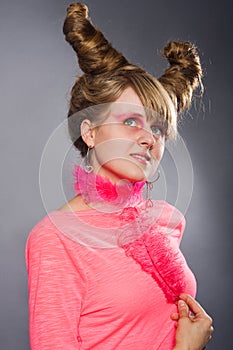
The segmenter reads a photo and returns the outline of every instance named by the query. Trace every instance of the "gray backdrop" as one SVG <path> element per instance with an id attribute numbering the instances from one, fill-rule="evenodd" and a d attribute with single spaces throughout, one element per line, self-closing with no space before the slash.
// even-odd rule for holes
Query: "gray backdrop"
<path id="1" fill-rule="evenodd" d="M 101 29 L 109 40 L 133 62 L 142 66 L 154 75 L 159 76 L 167 63 L 159 56 L 159 50 L 171 39 L 191 40 L 199 47 L 205 73 L 204 82 L 206 91 L 204 96 L 191 111 L 180 131 L 191 156 L 194 172 L 194 186 L 190 205 L 186 213 L 187 225 L 182 245 L 183 251 L 198 280 L 198 299 L 214 319 L 215 332 L 208 350 L 233 349 L 232 332 L 232 253 L 233 249 L 232 226 L 232 160 L 233 156 L 232 133 L 232 53 L 232 1 L 195 1 L 183 0 L 179 1 L 153 0 L 144 1 L 86 0 L 93 22 Z M 0 320 L 0 348 L 4 350 L 29 350 L 27 323 L 27 278 L 24 260 L 24 250 L 26 239 L 32 227 L 46 214 L 40 194 L 39 181 L 39 165 L 43 149 L 49 137 L 66 115 L 70 89 L 78 72 L 75 54 L 63 38 L 62 26 L 69 0 L 24 0 L 14 1 L 0 0 L 0 34 L 1 144 L 1 214 L 0 257 L 1 275 L 0 298 L 1 303 Z M 54 196 L 54 209 L 60 205 L 60 199 Z"/>

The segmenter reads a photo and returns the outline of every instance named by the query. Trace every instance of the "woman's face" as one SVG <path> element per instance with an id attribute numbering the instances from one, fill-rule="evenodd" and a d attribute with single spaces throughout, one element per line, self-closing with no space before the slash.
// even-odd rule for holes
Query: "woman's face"
<path id="1" fill-rule="evenodd" d="M 153 176 L 163 155 L 165 142 L 165 132 L 155 120 L 151 121 L 147 121 L 144 108 L 136 92 L 129 86 L 112 105 L 111 111 L 105 121 L 99 126 L 93 129 L 92 133 L 94 147 L 91 151 L 91 156 L 92 164 L 94 168 L 94 172 L 107 177 L 114 183 L 118 182 L 119 180 L 126 179 L 130 181 L 136 181 L 147 180 Z"/>

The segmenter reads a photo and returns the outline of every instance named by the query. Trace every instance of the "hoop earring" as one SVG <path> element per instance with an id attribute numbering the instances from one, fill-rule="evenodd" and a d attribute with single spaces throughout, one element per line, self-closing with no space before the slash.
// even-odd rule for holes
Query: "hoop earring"
<path id="1" fill-rule="evenodd" d="M 151 192 L 153 189 L 153 187 L 154 183 L 158 181 L 160 177 L 160 171 L 158 168 L 157 173 L 157 175 L 155 179 L 152 181 L 146 181 L 146 207 L 152 207 L 153 205 L 153 203 L 151 199 Z"/>
<path id="2" fill-rule="evenodd" d="M 90 163 L 90 149 L 94 148 L 92 147 L 88 147 L 87 153 L 85 158 L 85 162 L 84 169 L 86 172 L 87 173 L 91 173 L 93 171 L 93 167 Z"/>

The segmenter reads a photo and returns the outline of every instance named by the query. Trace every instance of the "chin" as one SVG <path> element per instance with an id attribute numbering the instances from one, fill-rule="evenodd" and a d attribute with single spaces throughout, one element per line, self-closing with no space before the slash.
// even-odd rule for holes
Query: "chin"
<path id="1" fill-rule="evenodd" d="M 130 181 L 131 182 L 145 181 L 146 179 L 145 173 L 144 175 L 142 172 L 135 172 L 133 173 L 125 174 L 124 178 Z"/>
<path id="2" fill-rule="evenodd" d="M 123 159 L 120 163 L 119 160 L 116 163 L 112 161 L 102 166 L 102 171 L 99 173 L 101 174 L 108 177 L 110 181 L 115 182 L 117 182 L 121 180 L 127 180 L 131 182 L 145 181 L 147 179 L 146 174 L 140 167 L 136 165 L 131 165 L 133 164 Z"/>

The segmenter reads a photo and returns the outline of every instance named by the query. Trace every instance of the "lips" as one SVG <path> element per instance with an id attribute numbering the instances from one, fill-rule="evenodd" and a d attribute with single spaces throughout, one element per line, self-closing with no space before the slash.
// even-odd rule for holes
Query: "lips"
<path id="1" fill-rule="evenodd" d="M 131 153 L 130 156 L 131 156 L 135 159 L 136 159 L 141 162 L 144 163 L 149 162 L 151 158 L 147 153 Z"/>

